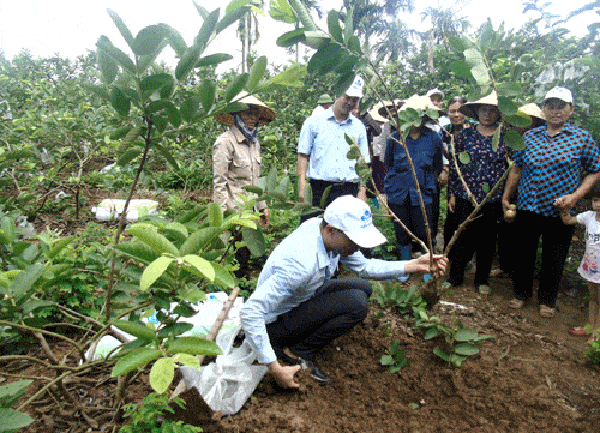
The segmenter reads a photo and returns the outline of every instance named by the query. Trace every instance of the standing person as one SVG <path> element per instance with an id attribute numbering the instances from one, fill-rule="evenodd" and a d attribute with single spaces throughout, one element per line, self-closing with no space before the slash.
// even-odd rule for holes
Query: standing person
<path id="1" fill-rule="evenodd" d="M 517 192 L 517 212 L 513 230 L 515 238 L 519 240 L 519 247 L 515 249 L 515 259 L 519 266 L 513 269 L 514 297 L 509 303 L 510 308 L 521 309 L 533 294 L 533 277 L 539 241 L 542 237 L 542 264 L 538 295 L 540 316 L 547 318 L 554 318 L 559 285 L 561 279 L 574 228 L 563 223 L 558 210 L 565 207 L 572 208 L 600 179 L 600 151 L 590 133 L 568 122 L 574 110 L 572 93 L 564 87 L 555 87 L 546 94 L 544 101 L 544 113 L 547 124 L 524 133 L 526 148 L 513 154 L 514 165 L 507 180 L 502 202 L 505 211 L 509 209 L 512 196 Z"/>
<path id="2" fill-rule="evenodd" d="M 455 153 L 467 152 L 470 161 L 465 165 L 459 160 L 457 164 L 466 185 L 478 204 L 486 197 L 488 191 L 494 187 L 508 168 L 506 153 L 502 134 L 497 149 L 494 150 L 492 143 L 501 115 L 499 111 L 497 93 L 493 93 L 474 102 L 463 105 L 460 109 L 462 113 L 479 121 L 477 126 L 465 129 L 459 134 L 455 143 Z M 502 187 L 500 187 L 481 209 L 477 218 L 469 223 L 461 233 L 448 253 L 451 264 L 449 279 L 450 284 L 455 287 L 463 284 L 466 265 L 475 253 L 475 276 L 474 285 L 480 294 L 488 296 L 491 292 L 488 281 L 496 250 L 497 222 L 502 215 Z M 476 207 L 470 200 L 454 164 L 450 165 L 450 196 L 448 206 L 449 211 L 455 215 L 457 227 L 466 220 Z"/>
<path id="3" fill-rule="evenodd" d="M 385 157 L 385 164 L 388 172 L 385 178 L 385 191 L 390 208 L 393 212 L 415 236 L 426 243 L 427 237 L 425 220 L 420 206 L 419 195 L 408 160 L 407 155 L 400 141 L 401 138 L 397 130 L 387 142 Z M 431 228 L 433 199 L 437 192 L 437 179 L 442 170 L 442 144 L 440 135 L 425 126 L 429 118 L 423 115 L 421 125 L 417 127 L 412 127 L 406 141 L 408 151 L 413 162 L 425 208 L 427 221 Z M 411 239 L 408 233 L 399 223 L 394 222 L 397 243 L 396 256 L 402 260 L 408 260 L 411 256 Z M 428 109 L 435 108 L 427 96 L 414 95 L 405 102 L 400 111 L 410 108 L 424 111 Z M 435 240 L 434 233 L 431 240 Z"/>
<path id="4" fill-rule="evenodd" d="M 440 176 L 439 183 L 441 188 L 448 183 L 450 165 L 452 158 L 450 146 L 453 140 L 455 143 L 458 136 L 462 130 L 471 126 L 471 124 L 467 117 L 460 111 L 461 107 L 468 101 L 464 96 L 454 96 L 448 102 L 448 115 L 450 123 L 443 128 L 444 162 L 444 168 Z M 444 246 L 448 245 L 451 238 L 458 227 L 454 212 L 449 212 L 447 208 L 446 219 L 444 225 Z M 450 198 L 449 192 L 447 197 Z"/>
<path id="5" fill-rule="evenodd" d="M 396 130 L 396 125 L 397 111 L 404 104 L 403 100 L 398 99 L 392 102 L 379 103 L 374 106 L 372 115 L 382 122 L 381 133 L 373 138 L 373 155 L 372 166 L 373 180 L 380 194 L 379 199 L 385 201 L 384 186 L 385 177 L 387 174 L 387 169 L 384 162 L 387 142 Z"/>
<path id="6" fill-rule="evenodd" d="M 434 254 L 434 269 L 429 268 L 429 255 L 408 261 L 390 261 L 367 259 L 360 253 L 359 248 L 372 248 L 385 242 L 385 238 L 373 224 L 369 206 L 363 201 L 351 196 L 343 196 L 333 201 L 326 209 L 322 218 L 312 218 L 305 222 L 277 246 L 267 261 L 259 277 L 256 290 L 244 305 L 240 313 L 241 324 L 250 345 L 257 354 L 258 362 L 268 365 L 270 371 L 281 386 L 288 388 L 299 388 L 294 375 L 301 367 L 311 369 L 311 375 L 316 381 L 326 382 L 330 380 L 316 363 L 317 354 L 334 339 L 348 332 L 357 324 L 364 320 L 368 312 L 368 300 L 372 292 L 371 283 L 364 278 L 386 279 L 413 272 L 444 272 L 448 260 Z M 339 261 L 357 273 L 359 278 L 330 278 L 337 267 Z M 290 366 L 283 366 L 278 360 L 284 361 Z"/>
<path id="7" fill-rule="evenodd" d="M 311 116 L 322 113 L 323 112 L 328 109 L 332 105 L 334 101 L 333 100 L 329 94 L 321 94 L 317 102 L 317 106 L 312 110 Z"/>
<path id="8" fill-rule="evenodd" d="M 357 76 L 348 90 L 335 101 L 334 105 L 321 114 L 307 119 L 302 127 L 299 140 L 297 169 L 299 177 L 299 199 L 302 203 L 305 199 L 304 192 L 307 175 L 310 179 L 310 184 L 312 191 L 312 205 L 319 207 L 324 192 L 327 187 L 331 186 L 326 205 L 339 196 L 349 194 L 366 200 L 366 187 L 360 184 L 355 168 L 356 160 L 346 158 L 350 147 L 343 134 L 356 138 L 362 156 L 370 163 L 366 131 L 364 124 L 351 113 L 353 109 L 357 107 L 363 94 L 363 79 Z M 316 214 L 303 216 L 302 221 L 307 219 Z"/>
<path id="9" fill-rule="evenodd" d="M 275 112 L 254 96 L 242 91 L 234 100 L 247 104 L 248 108 L 239 112 L 214 115 L 217 120 L 228 127 L 217 139 L 213 147 L 213 170 L 214 182 L 213 201 L 221 205 L 222 210 L 237 209 L 237 202 L 241 201 L 239 195 L 244 192 L 244 186 L 255 185 L 260 175 L 260 146 L 257 136 L 258 127 L 267 124 L 276 118 Z M 239 277 L 245 276 L 250 255 L 249 250 L 245 247 L 236 250 L 236 255 L 240 268 L 235 274 Z M 262 211 L 261 220 L 262 225 L 268 225 L 270 220 L 269 212 L 263 200 L 256 205 L 256 211 Z M 242 240 L 239 235 L 237 240 Z"/>
<path id="10" fill-rule="evenodd" d="M 512 247 L 514 240 L 512 234 L 512 219 L 508 218 L 500 218 L 498 229 L 497 254 L 498 258 L 499 269 L 493 269 L 490 275 L 496 277 L 509 277 L 513 266 L 512 262 L 513 258 Z M 543 112 L 537 104 L 533 103 L 529 103 L 522 106 L 518 109 L 518 113 L 526 114 L 530 117 L 532 121 L 530 125 L 525 127 L 516 127 L 505 121 L 506 128 L 514 130 L 522 135 L 529 130 L 546 124 Z M 512 150 L 508 150 L 510 156 Z M 516 197 L 512 197 L 514 202 Z"/>
<path id="11" fill-rule="evenodd" d="M 569 207 L 563 207 L 560 212 L 564 224 L 571 225 L 578 223 L 586 226 L 586 249 L 580 265 L 578 269 L 579 274 L 586 280 L 590 294 L 589 309 L 588 313 L 591 332 L 590 340 L 595 340 L 598 336 L 598 330 L 600 326 L 600 301 L 599 297 L 600 293 L 600 183 L 595 183 L 587 195 L 587 198 L 592 198 L 592 210 L 580 213 L 576 216 L 571 216 Z M 587 335 L 588 331 L 583 326 L 576 326 L 568 331 L 574 335 Z"/>

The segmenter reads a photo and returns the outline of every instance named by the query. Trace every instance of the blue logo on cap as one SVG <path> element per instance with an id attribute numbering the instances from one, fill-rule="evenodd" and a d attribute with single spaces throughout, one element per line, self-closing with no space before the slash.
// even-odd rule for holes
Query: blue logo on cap
<path id="1" fill-rule="evenodd" d="M 363 216 L 361 216 L 361 222 L 362 220 L 363 224 L 361 224 L 361 228 L 365 228 L 367 227 L 371 224 L 372 214 L 370 210 L 365 210 L 365 212 Z"/>

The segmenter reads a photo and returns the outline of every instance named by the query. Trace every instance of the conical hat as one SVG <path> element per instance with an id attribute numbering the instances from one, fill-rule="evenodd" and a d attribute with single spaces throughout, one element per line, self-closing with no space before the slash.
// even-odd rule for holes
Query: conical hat
<path id="1" fill-rule="evenodd" d="M 259 125 L 262 126 L 266 125 L 277 117 L 276 116 L 275 112 L 265 104 L 253 95 L 248 95 L 247 91 L 241 91 L 237 96 L 233 98 L 233 102 L 241 102 L 249 105 L 253 105 L 259 107 Z M 235 124 L 233 113 L 224 113 L 215 115 L 216 120 L 228 126 L 234 126 Z"/>
<path id="2" fill-rule="evenodd" d="M 520 112 L 539 119 L 545 121 L 545 117 L 543 112 L 542 110 L 537 104 L 533 103 L 529 103 L 520 107 L 518 110 Z"/>
<path id="3" fill-rule="evenodd" d="M 389 101 L 385 101 L 383 102 L 379 102 L 373 106 L 369 113 L 374 120 L 380 122 L 384 122 L 388 119 L 386 117 L 387 115 L 387 111 L 386 107 L 391 109 L 393 103 Z"/>
<path id="4" fill-rule="evenodd" d="M 431 100 L 428 96 L 421 96 L 416 94 L 405 100 L 399 111 L 404 111 L 408 109 L 408 108 L 412 108 L 418 110 L 426 111 L 428 109 L 433 109 L 438 111 L 442 111 L 434 105 Z"/>
<path id="5" fill-rule="evenodd" d="M 472 102 L 468 102 L 460 107 L 459 111 L 467 116 L 472 118 L 476 118 L 476 114 L 478 110 L 480 105 L 487 105 L 498 106 L 498 97 L 495 89 L 492 93 L 476 101 Z"/>

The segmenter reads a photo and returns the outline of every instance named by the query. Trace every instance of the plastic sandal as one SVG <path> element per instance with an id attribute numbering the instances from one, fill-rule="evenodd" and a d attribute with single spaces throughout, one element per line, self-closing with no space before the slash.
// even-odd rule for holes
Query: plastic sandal
<path id="1" fill-rule="evenodd" d="M 572 328 L 568 331 L 571 335 L 578 336 L 586 336 L 589 334 L 587 330 L 583 329 L 585 328 L 581 326 L 577 326 Z"/>
<path id="2" fill-rule="evenodd" d="M 509 307 L 515 309 L 519 309 L 523 308 L 525 302 L 523 300 L 515 299 L 517 298 L 513 299 L 509 302 Z"/>
<path id="3" fill-rule="evenodd" d="M 547 306 L 545 305 L 540 305 L 540 316 L 544 318 L 548 318 L 550 319 L 554 317 L 555 313 L 555 309 Z"/>
<path id="4" fill-rule="evenodd" d="M 488 285 L 482 284 L 478 286 L 478 292 L 483 295 L 490 295 L 491 293 L 491 289 Z"/>

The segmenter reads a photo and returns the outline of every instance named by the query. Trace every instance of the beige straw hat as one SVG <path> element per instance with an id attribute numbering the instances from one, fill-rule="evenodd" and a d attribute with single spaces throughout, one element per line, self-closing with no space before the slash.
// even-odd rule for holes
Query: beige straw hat
<path id="1" fill-rule="evenodd" d="M 542 110 L 537 104 L 533 103 L 529 103 L 520 107 L 517 111 L 539 119 L 543 121 L 545 121 L 545 117 L 543 112 Z"/>
<path id="2" fill-rule="evenodd" d="M 378 122 L 386 122 L 388 113 L 386 108 L 392 108 L 393 104 L 389 101 L 385 101 L 383 102 L 379 102 L 373 106 L 369 113 L 373 119 Z"/>
<path id="3" fill-rule="evenodd" d="M 253 105 L 259 107 L 259 125 L 262 126 L 266 125 L 277 117 L 276 116 L 275 112 L 265 104 L 253 95 L 248 95 L 247 91 L 241 91 L 237 96 L 233 98 L 232 102 L 241 102 L 249 105 Z M 223 113 L 215 115 L 216 120 L 225 125 L 230 126 L 234 126 L 235 122 L 233 113 Z"/>
<path id="4" fill-rule="evenodd" d="M 459 111 L 469 117 L 473 118 L 477 118 L 476 114 L 478 110 L 480 105 L 487 105 L 498 106 L 498 97 L 495 89 L 492 93 L 476 101 L 472 102 L 468 102 L 462 106 Z"/>
<path id="5" fill-rule="evenodd" d="M 423 96 L 416 94 L 405 100 L 399 111 L 404 111 L 409 108 L 425 111 L 429 109 L 434 109 L 441 113 L 441 110 L 434 105 L 431 100 L 428 96 Z"/>

